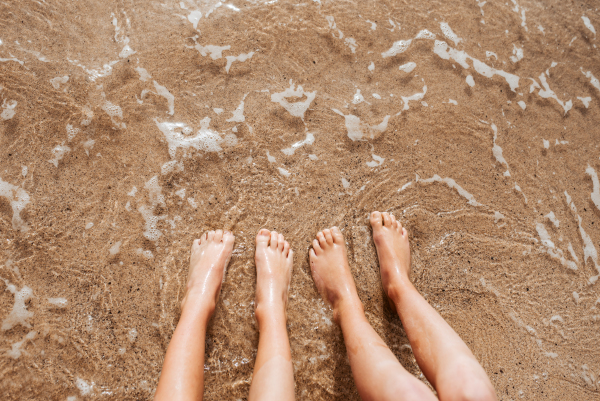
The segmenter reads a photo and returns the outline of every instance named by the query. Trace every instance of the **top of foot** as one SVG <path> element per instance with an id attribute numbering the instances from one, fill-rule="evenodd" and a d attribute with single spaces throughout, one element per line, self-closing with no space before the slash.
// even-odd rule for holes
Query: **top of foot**
<path id="1" fill-rule="evenodd" d="M 377 250 L 383 287 L 389 297 L 393 295 L 391 293 L 402 281 L 409 280 L 410 270 L 410 249 L 407 230 L 396 219 L 394 215 L 386 212 L 381 213 L 375 210 L 370 217 L 370 221 L 373 231 L 373 239 Z"/>
<path id="2" fill-rule="evenodd" d="M 255 260 L 257 273 L 256 306 L 257 310 L 264 306 L 266 308 L 283 306 L 284 310 L 287 304 L 288 294 L 290 284 L 293 265 L 293 252 L 282 234 L 264 229 L 261 229 L 258 233 L 256 239 L 256 247 Z"/>
<path id="3" fill-rule="evenodd" d="M 312 247 L 309 253 L 310 257 L 310 263 L 313 279 L 318 290 L 322 297 L 333 306 L 334 312 L 334 317 L 337 321 L 338 310 L 341 303 L 345 301 L 349 301 L 353 303 L 360 302 L 356 290 L 354 280 L 350 271 L 347 259 L 347 251 L 343 235 L 337 227 L 321 231 L 317 234 L 317 238 L 313 240 Z"/>
<path id="4" fill-rule="evenodd" d="M 209 231 L 203 234 L 200 239 L 195 239 L 192 244 L 188 280 L 186 287 L 186 294 L 182 301 L 182 307 L 190 295 L 197 296 L 202 299 L 207 299 L 214 300 L 215 304 L 218 297 L 225 272 L 231 256 L 235 239 L 234 235 L 230 231 L 217 230 L 215 231 Z"/>

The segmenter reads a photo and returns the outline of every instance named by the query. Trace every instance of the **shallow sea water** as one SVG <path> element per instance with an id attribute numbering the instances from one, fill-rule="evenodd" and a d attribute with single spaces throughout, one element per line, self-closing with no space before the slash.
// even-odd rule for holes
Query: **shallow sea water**
<path id="1" fill-rule="evenodd" d="M 407 369 L 424 381 L 399 320 L 388 307 L 379 282 L 378 266 L 367 217 L 370 210 L 392 211 L 410 230 L 414 281 L 418 289 L 464 339 L 487 371 L 500 399 L 598 399 L 600 391 L 600 260 L 600 182 L 600 101 L 599 4 L 593 1 L 311 1 L 19 1 L 0 3 L 0 391 L 4 400 L 139 400 L 153 397 L 168 342 L 176 325 L 192 240 L 208 229 L 233 229 L 237 242 L 208 335 L 205 368 L 205 399 L 246 399 L 259 337 L 253 315 L 255 272 L 253 257 L 255 232 L 263 227 L 283 232 L 296 253 L 287 317 L 298 399 L 358 399 L 339 328 L 314 288 L 307 261 L 308 245 L 318 230 L 334 225 L 341 227 L 347 241 L 350 264 L 370 322 Z"/>

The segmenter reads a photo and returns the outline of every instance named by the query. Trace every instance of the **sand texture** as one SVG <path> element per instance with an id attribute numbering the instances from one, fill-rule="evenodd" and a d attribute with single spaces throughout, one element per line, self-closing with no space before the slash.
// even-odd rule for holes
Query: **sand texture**
<path id="1" fill-rule="evenodd" d="M 318 230 L 338 224 L 347 240 L 350 263 L 368 319 L 407 369 L 424 381 L 398 317 L 392 313 L 382 292 L 367 214 L 374 210 L 393 212 L 410 230 L 414 284 L 468 344 L 490 377 L 500 400 L 598 400 L 600 396 L 600 188 L 600 18 L 598 1 L 467 0 L 451 1 L 369 1 L 147 0 L 11 0 L 0 3 L 0 396 L 4 400 L 144 400 L 153 398 L 165 352 L 178 318 L 192 240 L 206 230 L 224 228 L 234 231 L 237 240 L 214 317 L 208 331 L 205 367 L 205 400 L 238 400 L 247 398 L 258 341 L 253 305 L 255 283 L 254 238 L 260 227 L 282 231 L 296 252 L 287 320 L 299 400 L 358 400 L 341 333 L 314 287 L 308 264 L 308 246 Z"/>

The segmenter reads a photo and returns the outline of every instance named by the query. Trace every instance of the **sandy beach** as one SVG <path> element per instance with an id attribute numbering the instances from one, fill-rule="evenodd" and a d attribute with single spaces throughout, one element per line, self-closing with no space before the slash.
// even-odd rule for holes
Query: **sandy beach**
<path id="1" fill-rule="evenodd" d="M 597 400 L 600 396 L 600 179 L 600 3 L 592 1 L 468 0 L 449 2 L 287 0 L 79 1 L 12 0 L 0 3 L 0 393 L 3 400 L 152 400 L 167 347 L 177 321 L 188 270 L 190 243 L 207 230 L 228 229 L 237 239 L 207 339 L 205 367 L 205 400 L 247 400 L 258 341 L 253 302 L 255 285 L 254 238 L 261 227 L 283 233 L 296 253 L 287 312 L 297 400 L 358 400 L 341 332 L 313 284 L 307 256 L 316 231 L 337 224 L 347 240 L 349 262 L 369 321 L 408 371 L 427 383 L 417 365 L 401 323 L 383 294 L 368 215 L 373 210 L 392 212 L 409 229 L 414 285 L 466 342 L 488 374 L 500 400 Z"/>

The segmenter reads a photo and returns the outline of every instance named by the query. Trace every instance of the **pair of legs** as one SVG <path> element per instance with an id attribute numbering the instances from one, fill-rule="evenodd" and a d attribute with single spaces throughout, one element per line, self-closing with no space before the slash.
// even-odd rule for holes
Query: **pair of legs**
<path id="1" fill-rule="evenodd" d="M 410 282 L 410 252 L 407 232 L 392 214 L 373 212 L 371 219 L 374 240 L 378 254 L 383 287 L 400 316 L 419 366 L 442 400 L 496 400 L 495 392 L 486 374 L 464 342 L 418 292 Z M 341 326 L 354 379 L 361 397 L 366 400 L 435 400 L 433 393 L 420 381 L 406 371 L 366 319 L 347 261 L 347 253 L 343 236 L 336 226 L 318 233 L 310 253 L 310 265 L 314 281 L 320 293 L 333 307 L 335 321 Z M 182 303 L 181 318 L 168 348 L 155 400 L 202 400 L 205 331 L 216 303 L 225 269 L 232 251 L 234 239 L 232 234 L 218 231 L 205 234 L 202 239 L 194 241 L 187 292 Z M 289 342 L 287 335 L 285 310 L 292 267 L 293 253 L 281 234 L 262 230 L 258 233 L 255 258 L 257 270 L 256 313 L 260 334 L 257 358 L 249 396 L 249 400 L 292 400 L 294 396 L 293 370 Z"/>

